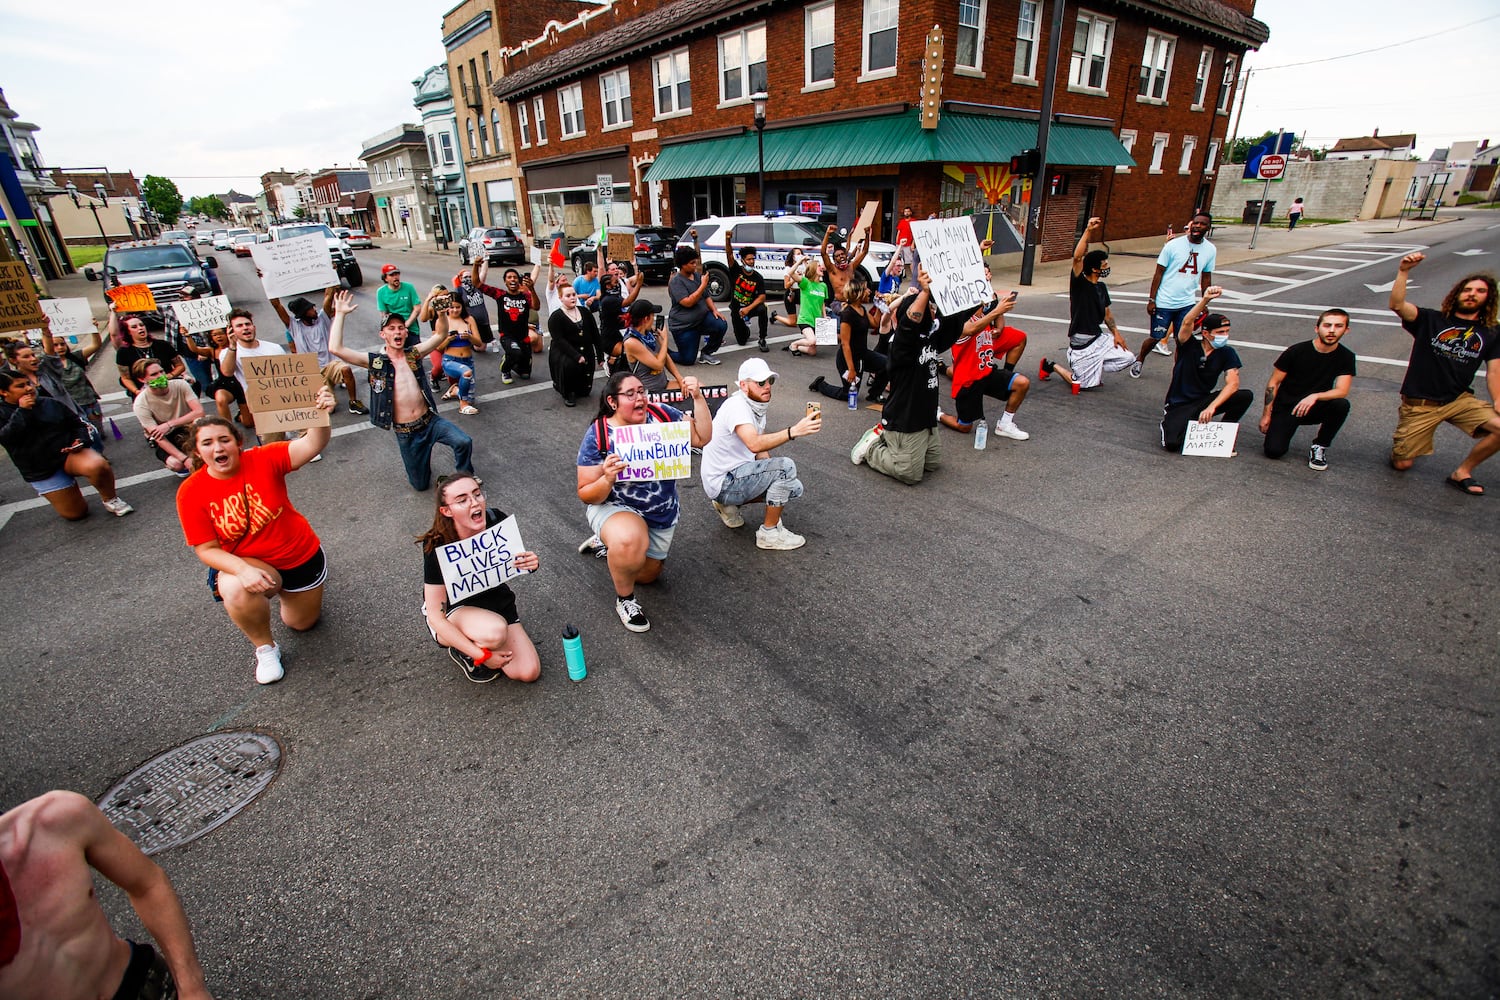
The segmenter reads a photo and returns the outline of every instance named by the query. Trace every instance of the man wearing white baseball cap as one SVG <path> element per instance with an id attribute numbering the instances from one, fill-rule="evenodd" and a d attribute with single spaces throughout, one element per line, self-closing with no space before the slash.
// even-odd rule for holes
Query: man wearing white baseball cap
<path id="1" fill-rule="evenodd" d="M 763 525 L 756 531 L 756 547 L 773 550 L 791 550 L 805 545 L 805 538 L 788 530 L 782 522 L 784 504 L 804 494 L 793 459 L 768 456 L 772 449 L 821 430 L 821 410 L 811 410 L 797 423 L 769 432 L 765 431 L 772 388 L 778 376 L 764 359 L 752 358 L 742 363 L 738 373 L 739 390 L 725 401 L 714 418 L 713 436 L 703 449 L 701 467 L 704 489 L 725 526 L 736 529 L 745 523 L 739 508 L 746 503 L 766 503 Z"/>

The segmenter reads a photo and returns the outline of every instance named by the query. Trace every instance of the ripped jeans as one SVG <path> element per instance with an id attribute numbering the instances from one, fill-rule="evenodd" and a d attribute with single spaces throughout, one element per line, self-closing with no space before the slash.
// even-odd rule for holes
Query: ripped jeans
<path id="1" fill-rule="evenodd" d="M 462 358 L 444 354 L 442 360 L 442 368 L 444 375 L 457 384 L 460 400 L 465 403 L 473 403 L 475 385 L 473 357 Z"/>
<path id="2" fill-rule="evenodd" d="M 764 494 L 766 505 L 779 507 L 784 506 L 788 500 L 803 496 L 803 485 L 798 477 L 795 463 L 791 458 L 777 457 L 747 462 L 726 473 L 718 496 L 710 498 L 723 505 L 738 506 L 755 500 Z"/>

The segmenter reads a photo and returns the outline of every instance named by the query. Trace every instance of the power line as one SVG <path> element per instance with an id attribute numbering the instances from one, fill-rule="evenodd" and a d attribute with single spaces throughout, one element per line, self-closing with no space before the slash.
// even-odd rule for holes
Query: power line
<path id="1" fill-rule="evenodd" d="M 1500 13 L 1447 29 L 1381 46 L 1334 56 L 1294 63 L 1263 67 L 1256 67 L 1252 70 L 1257 73 L 1267 71 L 1311 65 L 1335 61 L 1386 50 L 1462 30 L 1500 17 Z"/>

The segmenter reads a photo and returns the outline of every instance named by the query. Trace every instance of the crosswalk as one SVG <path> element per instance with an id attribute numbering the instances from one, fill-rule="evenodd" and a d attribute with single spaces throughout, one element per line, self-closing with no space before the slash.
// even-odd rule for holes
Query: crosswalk
<path id="1" fill-rule="evenodd" d="M 1359 242 L 1340 244 L 1279 258 L 1275 261 L 1251 261 L 1236 265 L 1234 269 L 1221 269 L 1214 273 L 1215 282 L 1225 288 L 1225 299 L 1248 303 L 1284 294 L 1288 291 L 1381 265 L 1392 265 L 1406 254 L 1428 249 L 1422 244 Z"/>

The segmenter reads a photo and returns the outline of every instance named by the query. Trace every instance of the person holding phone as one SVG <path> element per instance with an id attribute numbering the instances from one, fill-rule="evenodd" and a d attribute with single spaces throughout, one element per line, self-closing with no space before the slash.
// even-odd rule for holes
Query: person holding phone
<path id="1" fill-rule="evenodd" d="M 665 334 L 664 319 L 660 312 L 660 307 L 646 300 L 638 300 L 631 305 L 628 316 L 628 326 L 624 333 L 622 356 L 626 362 L 624 370 L 638 377 L 649 393 L 661 393 L 667 390 L 672 382 L 681 385 L 682 377 L 670 355 Z"/>
<path id="2" fill-rule="evenodd" d="M 134 509 L 116 493 L 114 472 L 109 461 L 90 445 L 92 429 L 81 417 L 57 400 L 40 396 L 33 378 L 15 371 L 0 371 L 0 441 L 24 480 L 66 520 L 81 520 L 88 515 L 88 505 L 74 477 L 84 476 L 98 491 L 104 508 L 116 516 L 126 516 Z"/>

